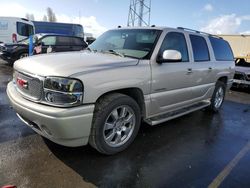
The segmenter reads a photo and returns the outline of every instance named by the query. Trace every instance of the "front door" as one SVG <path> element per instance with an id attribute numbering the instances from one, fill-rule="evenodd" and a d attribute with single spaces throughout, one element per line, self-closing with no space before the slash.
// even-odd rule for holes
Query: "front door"
<path id="1" fill-rule="evenodd" d="M 179 62 L 165 62 L 160 64 L 156 62 L 151 62 L 152 70 L 152 76 L 151 99 L 151 115 L 154 114 L 154 115 L 159 114 L 182 107 L 191 103 L 192 95 L 192 71 L 192 63 L 190 63 L 188 49 L 185 36 L 182 32 L 168 32 L 166 35 L 164 40 L 159 51 L 159 55 L 163 54 L 163 50 L 176 50 L 180 52 L 182 56 L 182 60 Z"/>

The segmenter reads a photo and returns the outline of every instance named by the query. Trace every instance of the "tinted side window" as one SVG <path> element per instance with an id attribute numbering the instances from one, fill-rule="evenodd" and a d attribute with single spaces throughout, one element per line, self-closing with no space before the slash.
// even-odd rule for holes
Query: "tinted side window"
<path id="1" fill-rule="evenodd" d="M 33 26 L 25 23 L 19 22 L 17 22 L 17 33 L 22 36 L 29 36 L 34 34 Z"/>
<path id="2" fill-rule="evenodd" d="M 167 34 L 163 42 L 160 50 L 160 54 L 161 54 L 166 50 L 176 50 L 180 52 L 182 56 L 182 62 L 186 62 L 189 61 L 188 50 L 187 51 L 187 46 L 184 34 L 175 32 L 171 32 Z"/>
<path id="3" fill-rule="evenodd" d="M 56 37 L 54 36 L 47 36 L 49 37 L 45 37 L 42 39 L 40 40 L 42 41 L 44 45 L 49 45 L 47 46 L 51 45 L 55 45 L 56 43 Z"/>
<path id="4" fill-rule="evenodd" d="M 215 58 L 217 61 L 233 61 L 234 59 L 234 57 L 230 46 L 227 41 L 213 37 L 209 37 L 212 47 L 214 52 Z"/>
<path id="5" fill-rule="evenodd" d="M 83 40 L 84 39 L 76 38 L 72 38 L 72 41 L 73 45 L 81 46 L 84 45 Z"/>
<path id="6" fill-rule="evenodd" d="M 199 36 L 195 35 L 190 35 L 190 38 L 193 51 L 194 59 L 194 61 L 208 61 L 210 60 L 209 53 L 206 41 L 204 38 L 204 37 Z"/>
<path id="7" fill-rule="evenodd" d="M 57 37 L 57 45 L 67 45 L 65 46 L 69 45 L 72 45 L 71 38 L 70 37 L 58 36 Z"/>

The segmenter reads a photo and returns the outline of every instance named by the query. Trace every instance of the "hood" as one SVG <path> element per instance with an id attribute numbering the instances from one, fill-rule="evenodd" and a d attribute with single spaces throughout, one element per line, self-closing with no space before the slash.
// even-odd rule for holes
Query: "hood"
<path id="1" fill-rule="evenodd" d="M 244 73 L 248 75 L 250 74 L 250 67 L 246 67 L 236 66 L 235 69 L 235 71 Z"/>
<path id="2" fill-rule="evenodd" d="M 127 66 L 133 66 L 137 65 L 138 61 L 137 59 L 127 58 L 109 54 L 98 53 L 85 51 L 76 52 L 56 53 L 37 55 L 16 61 L 14 65 L 14 69 L 19 71 L 37 75 L 42 76 L 61 76 L 66 77 L 71 76 L 77 74 L 86 74 L 92 72 L 100 71 L 108 69 L 117 68 Z"/>
<path id="3" fill-rule="evenodd" d="M 1 46 L 5 47 L 9 49 L 12 49 L 14 47 L 20 47 L 20 46 L 24 47 L 28 47 L 28 45 L 27 44 L 17 43 L 3 43 Z"/>

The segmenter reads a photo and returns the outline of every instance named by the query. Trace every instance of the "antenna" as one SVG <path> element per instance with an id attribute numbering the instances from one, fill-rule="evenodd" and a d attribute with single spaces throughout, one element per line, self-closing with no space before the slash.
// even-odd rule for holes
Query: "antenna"
<path id="1" fill-rule="evenodd" d="M 150 24 L 150 20 L 151 4 L 151 0 L 130 0 L 130 2 L 128 18 L 127 26 L 149 26 Z M 136 23 L 137 21 L 137 25 Z"/>

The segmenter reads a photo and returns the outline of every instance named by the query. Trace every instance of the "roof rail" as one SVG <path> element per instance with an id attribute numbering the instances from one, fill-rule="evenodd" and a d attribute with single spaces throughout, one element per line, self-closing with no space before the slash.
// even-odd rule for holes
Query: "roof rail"
<path id="1" fill-rule="evenodd" d="M 28 21 L 29 21 L 29 20 L 25 18 L 21 18 L 21 20 Z"/>
<path id="2" fill-rule="evenodd" d="M 210 34 L 205 32 L 199 31 L 192 29 L 181 27 L 177 27 L 177 29 L 179 29 L 192 32 L 205 35 L 214 37 L 222 39 L 223 38 L 216 35 Z"/>

